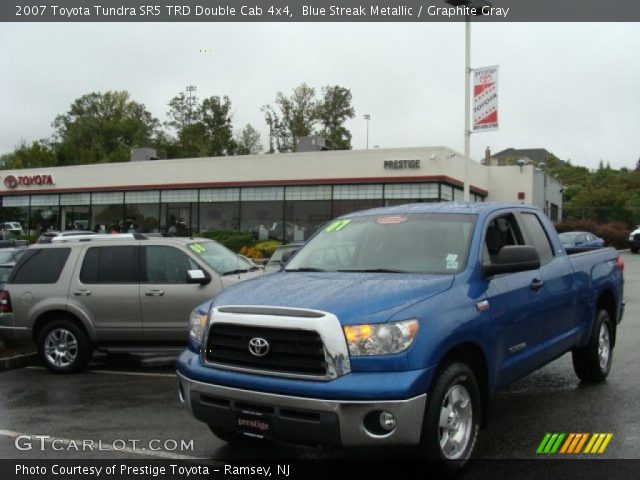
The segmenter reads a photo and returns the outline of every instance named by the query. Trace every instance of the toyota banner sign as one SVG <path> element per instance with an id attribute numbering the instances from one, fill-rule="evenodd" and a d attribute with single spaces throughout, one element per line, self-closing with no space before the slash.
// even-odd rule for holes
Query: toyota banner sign
<path id="1" fill-rule="evenodd" d="M 473 126 L 473 131 L 481 131 L 498 130 L 498 66 L 491 66 L 473 70 L 474 79 Z"/>

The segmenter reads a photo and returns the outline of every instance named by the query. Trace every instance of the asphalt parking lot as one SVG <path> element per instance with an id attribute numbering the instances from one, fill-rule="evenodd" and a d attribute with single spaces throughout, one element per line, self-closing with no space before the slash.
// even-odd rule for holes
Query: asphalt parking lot
<path id="1" fill-rule="evenodd" d="M 179 403 L 171 359 L 124 358 L 117 361 L 98 360 L 84 373 L 69 376 L 53 375 L 40 367 L 31 367 L 0 373 L 0 458 L 23 459 L 63 458 L 210 459 L 229 460 L 286 458 L 295 459 L 380 458 L 381 450 L 332 450 L 260 443 L 235 449 L 213 436 L 205 425 L 193 419 Z M 483 429 L 475 457 L 490 459 L 519 459 L 536 458 L 536 448 L 546 432 L 611 432 L 613 436 L 608 448 L 599 458 L 620 459 L 640 459 L 640 380 L 638 376 L 640 333 L 640 255 L 625 254 L 625 298 L 627 306 L 624 320 L 619 330 L 612 371 L 606 383 L 593 386 L 582 385 L 574 375 L 569 354 L 496 394 L 491 400 L 489 427 Z M 94 441 L 95 450 L 82 452 L 71 449 L 53 450 L 53 441 L 58 439 L 57 446 L 68 445 L 68 440 Z M 20 449 L 16 448 L 16 437 L 22 435 L 48 435 L 48 440 L 24 440 Z M 392 457 L 401 452 L 387 448 L 382 455 Z M 116 450 L 97 449 L 115 446 Z"/>

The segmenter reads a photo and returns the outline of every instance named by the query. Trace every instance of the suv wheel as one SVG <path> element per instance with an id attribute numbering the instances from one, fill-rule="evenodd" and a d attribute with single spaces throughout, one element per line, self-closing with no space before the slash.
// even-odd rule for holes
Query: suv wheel
<path id="1" fill-rule="evenodd" d="M 576 375 L 584 382 L 600 382 L 605 380 L 611 369 L 613 350 L 612 326 L 610 316 L 606 310 L 597 310 L 594 327 L 589 343 L 585 348 L 574 350 L 572 353 L 573 364 Z"/>
<path id="2" fill-rule="evenodd" d="M 439 374 L 431 391 L 428 400 L 420 447 L 423 455 L 430 459 L 439 461 L 446 470 L 454 471 L 463 467 L 471 456 L 477 440 L 481 415 L 481 400 L 479 387 L 474 373 L 466 364 L 457 362 L 449 365 Z"/>
<path id="3" fill-rule="evenodd" d="M 87 365 L 90 360 L 92 351 L 88 338 L 84 331 L 73 322 L 67 319 L 59 319 L 49 323 L 43 328 L 38 337 L 37 344 L 40 357 L 46 367 L 53 372 L 64 373 L 70 373 L 80 371 Z"/>

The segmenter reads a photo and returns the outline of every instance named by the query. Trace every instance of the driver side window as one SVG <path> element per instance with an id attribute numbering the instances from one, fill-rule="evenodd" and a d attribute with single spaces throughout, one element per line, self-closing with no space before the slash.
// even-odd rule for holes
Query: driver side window
<path id="1" fill-rule="evenodd" d="M 490 222 L 486 232 L 485 237 L 483 256 L 483 262 L 488 263 L 494 263 L 500 251 L 504 246 L 515 245 L 524 245 L 525 243 L 517 222 L 513 214 L 503 215 L 505 216 L 496 217 Z"/>

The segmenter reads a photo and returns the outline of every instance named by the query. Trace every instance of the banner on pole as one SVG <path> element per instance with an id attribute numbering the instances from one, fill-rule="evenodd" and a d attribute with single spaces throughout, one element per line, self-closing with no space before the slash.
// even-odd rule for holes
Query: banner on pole
<path id="1" fill-rule="evenodd" d="M 481 131 L 498 130 L 498 66 L 490 66 L 473 70 L 474 81 L 473 84 L 474 90 L 473 113 L 473 131 Z"/>

